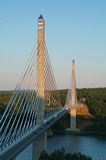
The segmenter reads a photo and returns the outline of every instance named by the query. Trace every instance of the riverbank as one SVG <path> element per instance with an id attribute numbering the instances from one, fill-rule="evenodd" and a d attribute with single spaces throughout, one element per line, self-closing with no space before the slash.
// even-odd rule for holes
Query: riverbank
<path id="1" fill-rule="evenodd" d="M 85 115 L 77 115 L 77 129 L 78 127 L 79 131 L 71 132 L 73 131 L 67 131 L 67 127 L 68 129 L 70 124 L 69 120 L 70 118 L 68 114 L 67 114 L 63 117 L 51 127 L 52 133 L 53 131 L 52 135 L 53 137 L 53 134 L 57 133 L 58 134 L 64 134 L 79 135 L 84 135 L 89 136 L 87 135 L 98 136 L 106 136 L 106 123 L 103 124 L 99 122 L 96 118 L 90 115 L 91 116 Z"/>
<path id="2" fill-rule="evenodd" d="M 102 132 L 88 131 L 82 131 L 74 132 L 76 131 L 72 131 L 70 132 L 66 132 L 66 134 L 75 135 L 89 136 L 106 136 L 106 132 Z"/>
<path id="3" fill-rule="evenodd" d="M 82 136 L 80 135 L 85 136 L 106 136 L 106 132 L 102 132 L 88 131 L 59 131 L 55 130 L 57 131 L 52 132 L 52 134 L 48 135 L 49 137 L 54 135 L 57 134 L 71 135 L 79 135 Z"/>

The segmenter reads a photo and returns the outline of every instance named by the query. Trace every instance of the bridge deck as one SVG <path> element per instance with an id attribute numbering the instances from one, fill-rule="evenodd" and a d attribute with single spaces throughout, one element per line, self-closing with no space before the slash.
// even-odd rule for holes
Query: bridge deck
<path id="1" fill-rule="evenodd" d="M 42 133 L 44 132 L 49 128 L 60 118 L 67 112 L 67 108 L 63 107 L 65 108 L 60 107 L 62 108 L 56 111 L 53 111 L 47 115 L 44 117 L 46 117 L 43 124 L 41 126 L 34 128 L 32 128 L 32 130 L 24 135 L 22 137 L 6 148 L 5 149 L 5 150 L 0 151 L 0 160 L 10 160 L 17 156 L 20 153 L 30 144 L 35 140 L 37 136 L 38 136 Z"/>

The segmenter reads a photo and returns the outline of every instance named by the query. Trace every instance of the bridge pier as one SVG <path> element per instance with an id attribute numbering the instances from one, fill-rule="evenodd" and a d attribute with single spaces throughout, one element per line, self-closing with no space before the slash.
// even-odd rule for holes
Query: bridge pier
<path id="1" fill-rule="evenodd" d="M 70 129 L 73 131 L 77 130 L 76 129 L 76 108 L 72 109 L 71 108 L 70 115 Z"/>
<path id="2" fill-rule="evenodd" d="M 76 108 L 71 109 L 69 110 L 70 120 L 70 125 L 68 129 L 67 127 L 67 131 L 79 131 L 78 127 L 77 129 L 76 126 Z"/>
<path id="3" fill-rule="evenodd" d="M 34 142 L 33 141 L 32 154 L 32 160 L 39 160 L 40 155 L 43 150 L 47 151 L 47 132 L 44 133 L 38 136 Z"/>

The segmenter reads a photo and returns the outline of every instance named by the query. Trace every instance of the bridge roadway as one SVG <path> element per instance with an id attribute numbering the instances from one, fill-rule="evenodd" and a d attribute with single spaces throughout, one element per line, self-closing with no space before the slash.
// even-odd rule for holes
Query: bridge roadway
<path id="1" fill-rule="evenodd" d="M 34 141 L 37 137 L 38 136 L 44 132 L 49 128 L 60 118 L 67 112 L 68 108 L 69 107 L 59 107 L 61 108 L 55 111 L 51 111 L 51 113 L 49 113 L 45 116 L 44 123 L 40 126 L 36 128 L 33 128 L 27 133 L 15 141 L 9 146 L 7 147 L 2 151 L 0 151 L 0 160 L 11 160 L 21 153 L 24 149 Z"/>

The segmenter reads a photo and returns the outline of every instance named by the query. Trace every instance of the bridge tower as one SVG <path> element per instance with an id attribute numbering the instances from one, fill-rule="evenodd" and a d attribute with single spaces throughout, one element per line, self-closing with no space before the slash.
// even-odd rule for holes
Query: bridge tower
<path id="1" fill-rule="evenodd" d="M 38 19 L 38 49 L 37 58 L 38 56 L 37 61 L 37 84 L 38 96 L 41 100 L 42 103 L 39 109 L 39 112 L 37 114 L 37 125 L 42 125 L 42 124 L 44 121 L 43 116 L 44 118 L 44 111 L 45 107 L 44 100 L 44 95 L 45 79 L 44 75 L 45 65 L 45 23 L 44 19 L 42 15 L 40 15 L 40 17 Z"/>
<path id="2" fill-rule="evenodd" d="M 70 126 L 71 130 L 76 130 L 76 112 L 77 98 L 76 85 L 75 70 L 75 62 L 73 59 L 72 64 L 72 81 L 71 96 L 71 105 L 73 109 L 71 110 L 70 111 Z"/>
<path id="3" fill-rule="evenodd" d="M 71 90 L 71 99 L 70 108 L 72 109 L 69 110 L 70 118 L 70 128 L 67 129 L 67 131 L 76 131 L 80 130 L 76 128 L 76 107 L 78 106 L 77 101 L 77 97 L 76 84 L 75 69 L 75 62 L 73 59 L 72 64 L 72 76 L 71 87 L 72 85 Z"/>
<path id="4" fill-rule="evenodd" d="M 44 19 L 42 15 L 40 15 L 38 19 L 38 45 L 37 62 L 37 84 L 38 98 L 40 99 L 41 103 L 38 110 L 37 117 L 37 122 L 36 122 L 38 126 L 42 125 L 44 122 L 44 115 L 45 105 L 44 96 L 45 80 L 44 74 L 45 66 L 45 23 Z M 32 156 L 32 160 L 38 160 L 40 155 L 42 151 L 42 150 L 46 150 L 47 148 L 47 136 L 46 132 L 38 136 L 34 142 L 33 141 Z"/>

